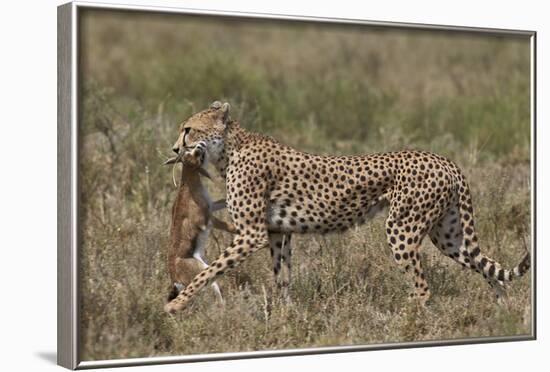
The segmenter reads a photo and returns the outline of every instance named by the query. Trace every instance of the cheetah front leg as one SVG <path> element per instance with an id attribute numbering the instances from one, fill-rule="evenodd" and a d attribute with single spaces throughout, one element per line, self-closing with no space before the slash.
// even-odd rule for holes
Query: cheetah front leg
<path id="1" fill-rule="evenodd" d="M 165 311 L 171 313 L 184 309 L 191 299 L 205 286 L 215 280 L 215 278 L 225 273 L 226 271 L 235 267 L 256 251 L 268 245 L 268 238 L 267 229 L 263 230 L 250 230 L 245 234 L 239 234 L 235 236 L 231 245 L 207 268 L 197 275 L 189 285 L 174 299 L 165 305 Z"/>
<path id="2" fill-rule="evenodd" d="M 273 270 L 275 282 L 278 288 L 282 290 L 283 297 L 288 301 L 289 299 L 289 289 L 291 277 L 291 234 L 270 233 L 269 237 L 270 251 L 273 263 Z"/>

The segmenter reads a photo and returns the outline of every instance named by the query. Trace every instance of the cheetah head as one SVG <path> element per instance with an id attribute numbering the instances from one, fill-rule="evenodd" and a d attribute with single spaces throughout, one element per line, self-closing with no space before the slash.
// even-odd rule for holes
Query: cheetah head
<path id="1" fill-rule="evenodd" d="M 218 164 L 224 156 L 224 131 L 229 120 L 229 116 L 230 104 L 216 101 L 211 104 L 209 108 L 193 115 L 180 125 L 178 138 L 173 147 L 172 150 L 178 154 L 192 149 L 202 141 L 206 144 L 206 148 L 209 159 Z"/>

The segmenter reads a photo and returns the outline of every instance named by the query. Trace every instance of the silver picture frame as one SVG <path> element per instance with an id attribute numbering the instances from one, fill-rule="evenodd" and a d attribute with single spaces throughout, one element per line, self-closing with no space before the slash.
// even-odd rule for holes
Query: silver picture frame
<path id="1" fill-rule="evenodd" d="M 57 280 L 57 361 L 59 365 L 71 369 L 80 369 L 174 363 L 270 357 L 405 348 L 536 340 L 536 279 L 537 275 L 536 258 L 536 60 L 537 35 L 535 31 L 401 23 L 353 19 L 326 18 L 301 16 L 205 10 L 171 7 L 122 5 L 74 1 L 58 7 L 58 147 L 57 178 L 58 192 L 57 237 L 58 241 L 57 254 L 58 275 Z M 531 238 L 532 265 L 531 284 L 532 293 L 531 300 L 532 318 L 530 335 L 518 336 L 487 337 L 431 341 L 406 342 L 364 345 L 227 353 L 89 361 L 80 361 L 79 356 L 79 233 L 79 196 L 78 164 L 79 150 L 78 146 L 79 126 L 79 75 L 78 66 L 79 44 L 79 15 L 81 11 L 89 8 L 164 13 L 202 15 L 245 18 L 253 18 L 373 26 L 387 28 L 457 31 L 525 36 L 530 38 L 531 46 Z"/>

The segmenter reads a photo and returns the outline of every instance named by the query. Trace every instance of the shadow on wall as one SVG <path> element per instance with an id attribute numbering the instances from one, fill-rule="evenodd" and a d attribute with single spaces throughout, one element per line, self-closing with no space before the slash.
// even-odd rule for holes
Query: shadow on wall
<path id="1" fill-rule="evenodd" d="M 57 355 L 56 351 L 41 351 L 34 354 L 37 356 L 41 359 L 52 364 L 57 364 Z"/>

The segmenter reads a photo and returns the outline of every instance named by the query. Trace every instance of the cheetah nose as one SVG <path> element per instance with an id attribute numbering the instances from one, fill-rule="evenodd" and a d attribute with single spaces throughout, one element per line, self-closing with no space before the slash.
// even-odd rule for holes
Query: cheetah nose
<path id="1" fill-rule="evenodd" d="M 174 145 L 172 149 L 176 154 L 179 154 L 179 146 Z"/>

